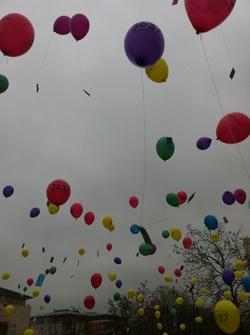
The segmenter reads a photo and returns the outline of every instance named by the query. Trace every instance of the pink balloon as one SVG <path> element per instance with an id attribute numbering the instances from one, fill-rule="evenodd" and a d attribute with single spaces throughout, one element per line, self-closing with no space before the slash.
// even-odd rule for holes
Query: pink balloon
<path id="1" fill-rule="evenodd" d="M 139 202 L 138 198 L 135 196 L 131 196 L 129 200 L 129 203 L 131 207 L 136 208 L 138 206 Z"/>
<path id="2" fill-rule="evenodd" d="M 189 19 L 197 34 L 206 32 L 218 26 L 229 16 L 233 9 L 235 4 L 236 0 L 185 0 L 185 7 L 187 15 Z"/>
<path id="3" fill-rule="evenodd" d="M 80 14 L 75 14 L 71 19 L 69 25 L 71 34 L 77 41 L 82 39 L 87 35 L 90 26 L 88 18 L 84 15 L 79 13 Z"/>
<path id="4" fill-rule="evenodd" d="M 234 195 L 237 202 L 241 204 L 245 204 L 244 203 L 246 200 L 246 192 L 242 189 L 237 189 L 234 191 Z"/>
<path id="5" fill-rule="evenodd" d="M 69 33 L 70 33 L 70 29 L 69 25 L 70 21 L 70 17 L 69 17 L 65 15 L 58 17 L 55 21 L 53 27 L 53 31 L 60 35 L 65 35 Z"/>

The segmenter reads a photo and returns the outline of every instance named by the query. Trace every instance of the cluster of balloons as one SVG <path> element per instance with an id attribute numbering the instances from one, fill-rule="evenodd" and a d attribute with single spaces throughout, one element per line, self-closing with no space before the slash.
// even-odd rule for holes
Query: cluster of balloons
<path id="1" fill-rule="evenodd" d="M 87 34 L 89 30 L 90 26 L 90 24 L 88 18 L 83 14 L 80 13 L 76 14 L 72 17 L 71 18 L 65 15 L 58 17 L 55 21 L 53 27 L 53 31 L 60 35 L 66 35 L 70 33 L 71 33 L 74 38 L 78 41 L 84 38 Z"/>
<path id="2" fill-rule="evenodd" d="M 170 206 L 174 207 L 178 207 L 186 202 L 187 198 L 187 193 L 184 191 L 180 191 L 175 194 L 176 193 L 168 193 L 166 196 L 166 201 Z"/>
<path id="3" fill-rule="evenodd" d="M 222 199 L 225 204 L 230 205 L 234 204 L 235 202 L 236 201 L 241 204 L 244 204 L 246 200 L 247 196 L 246 197 L 246 192 L 242 189 L 238 188 L 233 192 L 229 191 L 225 191 L 222 196 Z"/>

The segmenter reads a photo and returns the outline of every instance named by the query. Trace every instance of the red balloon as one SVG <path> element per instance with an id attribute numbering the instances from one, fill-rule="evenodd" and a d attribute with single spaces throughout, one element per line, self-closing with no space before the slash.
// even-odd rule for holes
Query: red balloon
<path id="1" fill-rule="evenodd" d="M 77 41 L 82 39 L 87 35 L 90 26 L 88 18 L 84 15 L 79 13 L 80 14 L 75 14 L 71 19 L 69 25 L 71 34 Z"/>
<path id="2" fill-rule="evenodd" d="M 32 278 L 28 278 L 27 280 L 27 284 L 28 286 L 32 286 L 33 282 L 33 279 Z"/>
<path id="3" fill-rule="evenodd" d="M 35 34 L 34 29 L 30 21 L 24 16 L 20 14 L 16 13 L 12 13 L 3 17 L 0 21 L 0 49 L 3 54 L 7 56 L 14 57 L 20 56 L 26 53 L 30 49 L 33 44 Z"/>
<path id="4" fill-rule="evenodd" d="M 237 202 L 241 204 L 245 204 L 244 203 L 246 200 L 246 192 L 242 189 L 237 189 L 234 191 L 234 195 Z"/>
<path id="5" fill-rule="evenodd" d="M 46 193 L 48 199 L 50 203 L 57 206 L 64 205 L 62 204 L 66 203 L 70 196 L 71 190 L 69 185 L 66 181 L 59 179 L 53 181 L 48 185 Z"/>
<path id="6" fill-rule="evenodd" d="M 129 200 L 129 203 L 131 207 L 136 208 L 138 206 L 139 202 L 138 198 L 135 196 L 131 196 Z"/>
<path id="7" fill-rule="evenodd" d="M 165 270 L 164 266 L 160 266 L 158 267 L 158 271 L 160 274 L 164 274 Z"/>
<path id="8" fill-rule="evenodd" d="M 222 142 L 230 144 L 242 142 L 244 140 L 249 136 L 250 132 L 250 120 L 248 116 L 242 113 L 238 112 L 234 112 L 226 115 L 220 120 L 217 126 L 216 131 L 217 138 Z"/>
<path id="9" fill-rule="evenodd" d="M 185 249 L 191 248 L 190 247 L 192 244 L 192 239 L 191 238 L 187 236 L 188 237 L 183 238 L 183 241 L 182 242 Z"/>
<path id="10" fill-rule="evenodd" d="M 95 217 L 94 213 L 90 212 L 87 212 L 84 216 L 84 220 L 87 225 L 91 225 L 94 221 L 95 219 Z"/>
<path id="11" fill-rule="evenodd" d="M 181 273 L 180 269 L 176 269 L 175 268 L 174 273 L 176 277 L 180 277 L 182 273 Z"/>
<path id="12" fill-rule="evenodd" d="M 79 203 L 75 203 L 71 205 L 70 210 L 72 216 L 76 219 L 77 219 L 82 215 L 83 211 L 83 206 Z"/>
<path id="13" fill-rule="evenodd" d="M 102 277 L 100 273 L 94 273 L 91 277 L 91 283 L 92 287 L 96 289 L 101 285 L 102 281 Z"/>
<path id="14" fill-rule="evenodd" d="M 206 32 L 218 26 L 229 16 L 233 9 L 235 4 L 236 0 L 185 0 L 185 7 L 187 15 L 189 19 L 197 34 Z"/>
<path id="15" fill-rule="evenodd" d="M 53 31 L 60 35 L 65 35 L 69 33 L 70 33 L 70 29 L 69 25 L 70 21 L 70 17 L 64 15 L 59 17 L 55 20 L 53 27 Z"/>
<path id="16" fill-rule="evenodd" d="M 86 308 L 91 310 L 95 305 L 95 298 L 91 295 L 89 295 L 85 297 L 84 300 L 84 305 Z"/>
<path id="17" fill-rule="evenodd" d="M 113 244 L 109 243 L 106 245 L 106 248 L 109 252 L 112 248 L 112 245 Z"/>
<path id="18" fill-rule="evenodd" d="M 183 191 L 179 191 L 177 194 L 178 199 L 179 201 L 179 205 L 180 205 L 186 202 L 187 198 L 187 193 Z"/>

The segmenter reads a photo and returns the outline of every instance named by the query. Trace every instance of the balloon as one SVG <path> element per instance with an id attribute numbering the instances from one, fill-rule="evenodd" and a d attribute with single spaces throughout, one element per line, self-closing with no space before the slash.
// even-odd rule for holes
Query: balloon
<path id="1" fill-rule="evenodd" d="M 108 229 L 111 233 L 115 228 L 115 225 L 112 223 Z"/>
<path id="2" fill-rule="evenodd" d="M 179 203 L 179 205 L 180 205 L 186 202 L 187 198 L 187 193 L 183 191 L 179 191 L 176 195 L 177 195 Z"/>
<path id="3" fill-rule="evenodd" d="M 171 309 L 170 312 L 172 316 L 176 316 L 177 312 L 176 309 Z"/>
<path id="4" fill-rule="evenodd" d="M 242 142 L 244 140 L 249 136 L 250 132 L 250 120 L 248 116 L 242 113 L 238 112 L 234 112 L 226 115 L 220 120 L 217 126 L 216 131 L 216 135 L 218 139 L 222 142 L 230 144 Z"/>
<path id="5" fill-rule="evenodd" d="M 32 278 L 28 278 L 27 280 L 27 284 L 28 286 L 32 286 L 33 282 L 34 282 Z"/>
<path id="6" fill-rule="evenodd" d="M 125 37 L 124 42 L 124 46 L 125 52 L 129 60 L 135 65 L 144 68 L 150 67 L 154 65 L 161 57 L 163 53 L 165 45 L 164 37 L 161 31 L 154 23 L 142 21 L 135 24 L 129 29 Z"/>
<path id="7" fill-rule="evenodd" d="M 245 265 L 243 261 L 241 260 L 237 260 L 235 264 L 237 272 L 238 271 L 244 270 L 243 269 Z"/>
<path id="8" fill-rule="evenodd" d="M 235 278 L 234 272 L 230 269 L 225 269 L 222 273 L 222 278 L 225 284 L 230 285 L 234 282 Z"/>
<path id="9" fill-rule="evenodd" d="M 86 214 L 84 216 L 84 220 L 87 225 L 91 225 L 94 221 L 95 220 L 95 216 L 93 212 L 86 212 Z"/>
<path id="10" fill-rule="evenodd" d="M 106 229 L 109 229 L 112 224 L 113 221 L 111 217 L 109 216 L 105 216 L 102 221 L 103 225 Z"/>
<path id="11" fill-rule="evenodd" d="M 80 255 L 83 255 L 85 252 L 85 248 L 80 248 L 79 251 L 78 251 Z"/>
<path id="12" fill-rule="evenodd" d="M 166 200 L 169 205 L 175 207 L 179 207 L 179 200 L 176 194 L 172 193 L 168 193 L 166 197 Z"/>
<path id="13" fill-rule="evenodd" d="M 4 306 L 2 307 L 7 307 L 8 306 L 8 302 L 6 301 L 4 301 L 2 305 Z"/>
<path id="14" fill-rule="evenodd" d="M 232 205 L 235 201 L 235 197 L 233 193 L 229 191 L 227 191 L 223 193 L 222 198 L 223 202 L 228 205 Z"/>
<path id="15" fill-rule="evenodd" d="M 84 300 L 84 305 L 86 308 L 91 310 L 95 305 L 95 298 L 91 295 L 89 295 L 85 297 Z"/>
<path id="16" fill-rule="evenodd" d="M 184 303 L 184 299 L 182 297 L 178 297 L 176 300 L 176 304 L 180 305 Z"/>
<path id="17" fill-rule="evenodd" d="M 231 298 L 232 296 L 232 295 L 231 291 L 226 291 L 223 293 L 226 298 Z"/>
<path id="18" fill-rule="evenodd" d="M 158 271 L 160 274 L 164 274 L 165 270 L 164 266 L 160 266 L 158 267 Z"/>
<path id="19" fill-rule="evenodd" d="M 140 294 L 138 294 L 137 299 L 138 302 L 142 302 L 143 300 L 143 296 L 140 292 Z"/>
<path id="20" fill-rule="evenodd" d="M 139 202 L 138 198 L 135 196 L 131 196 L 129 200 L 129 203 L 131 207 L 136 208 L 138 206 Z"/>
<path id="21" fill-rule="evenodd" d="M 7 198 L 11 196 L 14 192 L 14 188 L 10 185 L 6 186 L 5 186 L 3 190 L 3 195 Z"/>
<path id="22" fill-rule="evenodd" d="M 185 324 L 181 324 L 180 327 L 181 330 L 185 330 L 186 329 L 186 325 Z"/>
<path id="23" fill-rule="evenodd" d="M 181 238 L 182 234 L 180 229 L 178 228 L 172 228 L 170 232 L 171 236 L 175 241 L 179 241 Z"/>
<path id="24" fill-rule="evenodd" d="M 229 16 L 233 9 L 236 1 L 228 0 L 185 0 L 185 7 L 187 15 L 189 19 L 197 34 L 206 32 L 211 30 L 219 25 Z"/>
<path id="25" fill-rule="evenodd" d="M 192 244 L 192 239 L 191 238 L 187 236 L 188 237 L 183 238 L 183 241 L 182 242 L 185 249 L 191 248 L 190 247 Z"/>
<path id="26" fill-rule="evenodd" d="M 199 316 L 195 318 L 195 321 L 198 323 L 202 323 L 203 321 L 202 317 Z"/>
<path id="27" fill-rule="evenodd" d="M 166 275 L 164 278 L 165 281 L 169 283 L 174 281 L 173 280 L 173 279 L 171 275 Z"/>
<path id="28" fill-rule="evenodd" d="M 37 217 L 40 213 L 40 209 L 35 207 L 36 208 L 31 209 L 30 213 L 30 217 L 32 218 Z"/>
<path id="29" fill-rule="evenodd" d="M 106 248 L 109 252 L 112 248 L 112 245 L 113 244 L 109 243 L 106 245 Z"/>
<path id="30" fill-rule="evenodd" d="M 201 308 L 203 305 L 203 301 L 201 300 L 197 300 L 195 304 L 198 308 Z"/>
<path id="31" fill-rule="evenodd" d="M 244 274 L 240 271 L 234 271 L 235 278 L 240 278 L 241 280 L 244 276 Z"/>
<path id="32" fill-rule="evenodd" d="M 139 251 L 141 255 L 146 256 L 150 255 L 150 254 L 152 251 L 152 245 L 146 243 L 142 243 L 139 247 Z"/>
<path id="33" fill-rule="evenodd" d="M 156 252 L 156 248 L 155 244 L 152 244 L 152 249 L 150 253 L 150 255 L 152 255 Z"/>
<path id="34" fill-rule="evenodd" d="M 24 335 L 34 335 L 34 331 L 31 329 L 26 329 L 23 334 Z"/>
<path id="35" fill-rule="evenodd" d="M 140 231 L 139 230 L 138 226 L 134 224 L 135 225 L 131 225 L 130 229 L 131 233 L 136 234 Z"/>
<path id="36" fill-rule="evenodd" d="M 171 158 L 174 153 L 175 149 L 175 146 L 173 141 L 171 137 L 162 137 L 157 141 L 156 146 L 156 150 L 159 157 L 165 161 Z"/>
<path id="37" fill-rule="evenodd" d="M 59 179 L 53 181 L 48 185 L 46 193 L 47 194 L 47 198 L 50 202 L 51 203 L 58 206 L 62 205 L 67 202 L 70 196 L 71 190 L 69 185 L 66 181 Z"/>
<path id="38" fill-rule="evenodd" d="M 50 294 L 49 296 L 48 294 L 44 296 L 44 302 L 49 303 L 51 299 Z"/>
<path id="39" fill-rule="evenodd" d="M 162 57 L 158 62 L 149 68 L 146 68 L 145 71 L 148 77 L 153 81 L 157 83 L 167 82 L 166 81 L 168 77 L 169 73 L 169 71 L 168 66 L 166 62 Z"/>
<path id="40" fill-rule="evenodd" d="M 119 257 L 115 257 L 114 260 L 115 264 L 121 264 L 122 262 L 120 258 Z"/>
<path id="41" fill-rule="evenodd" d="M 44 309 L 44 305 L 41 304 L 39 307 L 40 310 L 43 310 Z"/>
<path id="42" fill-rule="evenodd" d="M 52 266 L 50 269 L 50 274 L 52 274 L 52 275 L 56 273 L 57 269 L 55 266 Z"/>
<path id="43" fill-rule="evenodd" d="M 223 331 L 228 334 L 233 334 L 238 328 L 240 324 L 240 315 L 239 311 L 235 305 L 230 301 L 224 300 L 218 302 L 215 306 L 214 311 L 214 316 L 217 324 L 220 328 Z"/>
<path id="44" fill-rule="evenodd" d="M 155 298 L 150 298 L 149 303 L 150 305 L 154 307 L 156 305 L 156 301 Z"/>
<path id="45" fill-rule="evenodd" d="M 90 26 L 89 20 L 88 19 L 84 14 L 78 13 L 79 14 L 75 14 L 71 19 L 69 25 L 71 34 L 76 40 L 77 41 L 83 39 L 87 34 L 89 30 Z"/>
<path id="46" fill-rule="evenodd" d="M 34 289 L 36 290 L 33 290 L 32 295 L 34 297 L 38 297 L 39 293 L 40 293 L 38 289 Z"/>
<path id="47" fill-rule="evenodd" d="M 77 219 L 82 215 L 83 211 L 83 206 L 79 203 L 75 203 L 73 204 L 72 204 L 70 208 L 70 212 L 73 217 L 73 218 Z"/>
<path id="48" fill-rule="evenodd" d="M 9 86 L 9 82 L 6 76 L 5 76 L 1 74 L 0 75 L 0 94 L 5 92 L 8 88 Z"/>
<path id="49" fill-rule="evenodd" d="M 198 139 L 196 143 L 197 148 L 201 150 L 205 150 L 209 148 L 211 144 L 212 141 L 211 138 L 205 137 L 201 137 L 203 138 Z"/>
<path id="50" fill-rule="evenodd" d="M 175 268 L 174 273 L 176 277 L 180 277 L 182 273 L 181 273 L 180 269 L 176 269 Z"/>
<path id="51" fill-rule="evenodd" d="M 212 215 L 207 215 L 204 219 L 204 223 L 206 227 L 210 230 L 214 230 L 217 229 L 218 225 L 218 221 L 216 217 Z"/>
<path id="52" fill-rule="evenodd" d="M 238 295 L 239 299 L 243 301 L 248 300 L 250 295 L 248 294 L 250 293 L 243 292 L 239 292 Z"/>
<path id="53" fill-rule="evenodd" d="M 8 280 L 10 277 L 10 273 L 8 272 L 4 272 L 2 275 L 2 279 L 4 280 Z"/>
<path id="54" fill-rule="evenodd" d="M 205 288 L 201 288 L 201 290 L 202 294 L 203 294 L 207 295 L 208 293 L 207 289 Z"/>
<path id="55" fill-rule="evenodd" d="M 55 21 L 53 27 L 53 31 L 58 34 L 61 35 L 65 35 L 69 33 L 70 31 L 69 22 L 70 24 L 70 17 L 69 17 L 65 15 L 58 17 Z"/>
<path id="56" fill-rule="evenodd" d="M 235 199 L 238 203 L 243 204 L 245 203 L 246 199 L 247 195 L 246 197 L 246 192 L 242 189 L 238 188 L 240 189 L 236 189 L 234 192 Z"/>
<path id="57" fill-rule="evenodd" d="M 7 305 L 4 309 L 5 313 L 7 316 L 11 316 L 13 314 L 14 310 L 14 306 L 12 305 Z"/>
<path id="58" fill-rule="evenodd" d="M 242 280 L 242 284 L 244 289 L 248 292 L 250 292 L 250 277 L 244 277 Z"/>
<path id="59" fill-rule="evenodd" d="M 117 281 L 116 279 L 116 286 L 117 288 L 121 288 L 122 284 L 122 281 L 118 279 Z"/>
<path id="60" fill-rule="evenodd" d="M 144 309 L 143 308 L 139 308 L 138 312 L 140 316 L 143 316 L 144 312 Z"/>
<path id="61" fill-rule="evenodd" d="M 162 327 L 162 323 L 158 323 L 157 326 L 158 329 L 161 330 L 163 326 Z"/>
<path id="62" fill-rule="evenodd" d="M 198 281 L 194 278 L 193 277 L 190 281 L 190 282 L 193 287 L 196 283 Z"/>
<path id="63" fill-rule="evenodd" d="M 130 299 L 133 299 L 134 295 L 135 297 L 135 293 L 134 289 L 130 288 L 129 290 L 128 288 L 127 294 Z"/>
<path id="64" fill-rule="evenodd" d="M 119 301 L 120 299 L 120 293 L 119 292 L 115 292 L 113 296 L 113 298 L 115 301 Z"/>
<path id="65" fill-rule="evenodd" d="M 0 21 L 0 49 L 3 54 L 10 57 L 15 57 L 20 56 L 26 53 L 30 49 L 33 44 L 35 34 L 34 29 L 30 21 L 24 16 L 20 14 L 16 13 L 12 13 L 3 17 Z"/>
<path id="66" fill-rule="evenodd" d="M 91 283 L 92 287 L 96 289 L 101 285 L 102 281 L 102 277 L 100 273 L 94 273 L 91 277 Z"/>
<path id="67" fill-rule="evenodd" d="M 169 236 L 169 231 L 165 230 L 163 231 L 162 232 L 162 237 L 164 238 L 168 238 Z"/>
<path id="68" fill-rule="evenodd" d="M 51 215 L 53 215 L 57 213 L 59 211 L 60 207 L 56 205 L 54 205 L 50 203 L 48 206 L 48 210 Z"/>
<path id="69" fill-rule="evenodd" d="M 114 281 L 116 279 L 116 275 L 113 271 L 112 273 L 109 273 L 109 276 L 108 274 L 110 281 Z"/>

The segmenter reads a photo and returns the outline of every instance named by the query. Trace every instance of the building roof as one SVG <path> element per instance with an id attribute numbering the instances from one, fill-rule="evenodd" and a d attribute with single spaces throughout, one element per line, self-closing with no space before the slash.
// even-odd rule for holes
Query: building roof
<path id="1" fill-rule="evenodd" d="M 1 296 L 3 296 L 17 298 L 25 300 L 31 299 L 34 297 L 26 295 L 22 293 L 18 292 L 3 288 L 4 287 L 0 287 L 0 292 Z"/>

